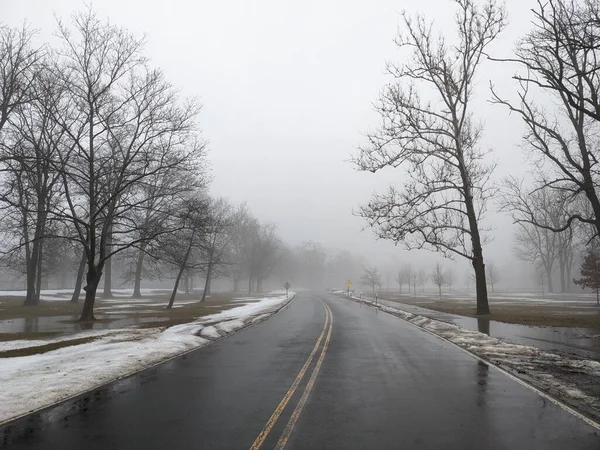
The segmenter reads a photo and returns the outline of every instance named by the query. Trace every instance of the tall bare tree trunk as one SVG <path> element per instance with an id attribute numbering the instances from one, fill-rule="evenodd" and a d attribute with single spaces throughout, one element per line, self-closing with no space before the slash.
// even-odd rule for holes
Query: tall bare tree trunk
<path id="1" fill-rule="evenodd" d="M 25 246 L 26 260 L 26 298 L 24 304 L 30 306 L 39 304 L 39 295 L 37 295 L 36 290 L 38 279 L 39 260 L 40 240 L 36 239 L 40 233 L 39 232 L 40 224 L 36 225 L 33 242 L 29 242 L 30 236 L 28 229 L 27 214 L 23 213 L 23 229 L 24 237 L 26 242 Z"/>
<path id="2" fill-rule="evenodd" d="M 190 243 L 187 250 L 182 264 L 178 273 L 172 293 L 168 304 L 166 309 L 171 309 L 174 303 L 180 281 L 187 264 L 188 259 L 191 252 L 194 236 L 192 233 L 192 238 L 190 239 Z"/>
<path id="3" fill-rule="evenodd" d="M 88 260 L 88 271 L 86 277 L 86 285 L 84 289 L 86 293 L 81 315 L 79 321 L 93 321 L 95 318 L 93 311 L 97 289 L 102 276 L 102 263 L 97 268 L 94 264 L 90 265 Z"/>
<path id="4" fill-rule="evenodd" d="M 35 297 L 35 301 L 39 304 L 42 286 L 42 278 L 43 256 L 43 242 L 44 241 L 40 240 L 36 243 L 39 245 L 38 249 L 37 260 L 36 283 Z"/>
<path id="5" fill-rule="evenodd" d="M 548 293 L 554 293 L 553 283 L 552 270 L 552 265 L 550 264 L 546 264 L 545 266 L 545 270 L 547 278 L 548 288 Z"/>
<path id="6" fill-rule="evenodd" d="M 212 266 L 212 262 L 210 262 L 207 269 L 205 284 L 202 297 L 200 301 L 205 303 L 206 296 L 211 294 L 210 293 L 211 286 Z"/>
<path id="7" fill-rule="evenodd" d="M 566 262 L 564 253 L 561 251 L 559 255 L 559 264 L 560 278 L 561 292 L 564 293 L 566 292 L 565 273 L 565 268 Z"/>
<path id="8" fill-rule="evenodd" d="M 81 290 L 86 263 L 87 260 L 85 251 L 83 251 L 81 259 L 79 265 L 76 277 L 74 291 L 71 299 L 71 303 L 78 303 Z"/>
<path id="9" fill-rule="evenodd" d="M 182 266 L 179 271 L 177 276 L 175 282 L 169 302 L 167 306 L 167 309 L 171 309 L 174 303 L 178 288 L 181 278 L 186 267 Z"/>
<path id="10" fill-rule="evenodd" d="M 104 278 L 104 288 L 102 298 L 108 299 L 113 297 L 112 292 L 112 258 L 108 258 L 105 263 Z M 108 232 L 106 239 L 106 244 L 107 252 L 111 253 L 112 249 L 112 223 L 109 227 Z"/>
<path id="11" fill-rule="evenodd" d="M 136 264 L 136 268 L 134 282 L 134 289 L 133 293 L 132 298 L 142 298 L 141 291 L 141 281 L 143 266 L 145 255 L 145 249 L 147 245 L 144 241 L 140 246 Z"/>
<path id="12" fill-rule="evenodd" d="M 464 188 L 464 201 L 467 213 L 471 238 L 473 259 L 472 262 L 475 274 L 476 290 L 476 313 L 479 315 L 485 315 L 490 314 L 488 299 L 487 286 L 484 260 L 480 234 L 478 226 L 477 216 L 473 202 L 473 195 L 471 191 L 471 186 L 466 167 L 464 167 L 464 160 L 461 159 L 460 170 Z M 462 156 L 462 146 L 460 146 L 460 153 Z"/>

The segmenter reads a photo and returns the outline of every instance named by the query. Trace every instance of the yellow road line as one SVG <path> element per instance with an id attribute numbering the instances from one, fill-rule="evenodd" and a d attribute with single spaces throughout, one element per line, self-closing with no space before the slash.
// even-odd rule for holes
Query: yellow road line
<path id="1" fill-rule="evenodd" d="M 250 450 L 259 450 L 276 422 L 302 380 L 316 353 L 326 332 L 329 322 L 328 307 L 323 303 L 326 314 L 326 320 L 321 333 L 311 353 L 289 389 L 283 398 L 250 448 Z"/>
<path id="2" fill-rule="evenodd" d="M 330 324 L 328 333 L 321 353 L 301 398 L 298 403 L 289 420 L 280 438 L 275 447 L 276 450 L 283 450 L 285 447 L 289 438 L 309 396 L 319 372 L 327 351 L 331 336 L 333 324 L 333 317 L 330 308 L 325 304 L 324 304 L 330 317 Z"/>

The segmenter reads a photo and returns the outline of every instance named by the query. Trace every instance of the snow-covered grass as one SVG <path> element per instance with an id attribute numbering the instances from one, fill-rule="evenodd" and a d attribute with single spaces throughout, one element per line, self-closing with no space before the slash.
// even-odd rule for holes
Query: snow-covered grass
<path id="1" fill-rule="evenodd" d="M 536 387 L 570 404 L 588 415 L 600 418 L 600 401 L 598 387 L 600 383 L 600 362 L 544 351 L 532 346 L 515 344 L 507 340 L 490 337 L 486 334 L 436 320 L 401 310 L 401 305 L 394 307 L 378 304 L 368 299 L 353 297 L 354 301 L 360 301 L 401 318 L 419 327 L 451 342 L 467 351 L 504 369 L 516 376 L 523 378 Z"/>
<path id="2" fill-rule="evenodd" d="M 95 338 L 92 342 L 69 346 L 45 353 L 11 358 L 0 358 L 0 423 L 77 395 L 114 380 L 124 377 L 190 350 L 206 345 L 212 340 L 225 336 L 253 323 L 263 320 L 287 303 L 285 295 L 265 297 L 256 302 L 200 318 L 196 321 L 164 328 L 103 330 L 84 332 L 47 340 L 0 342 L 0 351 L 34 347 L 81 337 Z M 291 292 L 289 299 L 295 297 Z"/>

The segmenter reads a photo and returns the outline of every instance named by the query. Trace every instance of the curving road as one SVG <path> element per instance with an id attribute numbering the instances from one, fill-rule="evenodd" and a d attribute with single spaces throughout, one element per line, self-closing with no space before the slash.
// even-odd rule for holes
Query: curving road
<path id="1" fill-rule="evenodd" d="M 600 439 L 597 430 L 495 370 L 445 342 L 385 313 L 328 294 L 301 293 L 289 306 L 265 322 L 193 352 L 44 411 L 0 427 L 0 448 L 31 449 L 289 449 L 563 449 L 599 449 Z"/>

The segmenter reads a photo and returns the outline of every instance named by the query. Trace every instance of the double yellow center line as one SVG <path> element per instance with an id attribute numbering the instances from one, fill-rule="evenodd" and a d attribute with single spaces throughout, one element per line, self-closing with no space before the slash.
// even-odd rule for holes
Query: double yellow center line
<path id="1" fill-rule="evenodd" d="M 256 450 L 260 449 L 275 424 L 293 395 L 300 384 L 312 362 L 325 336 L 325 341 L 318 359 L 313 369 L 312 373 L 303 393 L 294 410 L 282 434 L 274 449 L 280 450 L 284 449 L 298 419 L 306 403 L 308 397 L 313 387 L 326 354 L 332 333 L 333 317 L 330 309 L 323 301 L 322 303 L 325 309 L 326 317 L 325 323 L 318 339 L 308 358 L 289 389 L 250 448 L 250 450 Z"/>

